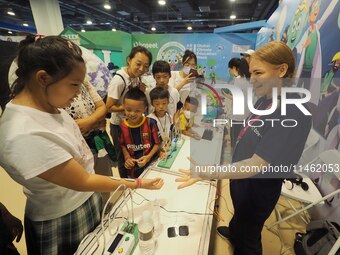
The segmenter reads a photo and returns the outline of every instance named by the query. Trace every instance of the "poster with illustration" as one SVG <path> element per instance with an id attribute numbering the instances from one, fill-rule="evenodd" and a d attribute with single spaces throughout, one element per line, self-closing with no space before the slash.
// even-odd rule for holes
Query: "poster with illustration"
<path id="1" fill-rule="evenodd" d="M 340 74 L 338 70 L 340 63 L 340 22 L 340 4 L 339 0 L 282 0 L 279 6 L 267 22 L 268 27 L 260 29 L 256 45 L 259 47 L 269 41 L 275 40 L 279 40 L 285 43 L 293 50 L 296 60 L 296 75 L 299 79 L 296 86 L 308 89 L 311 93 L 310 107 L 313 115 L 313 126 L 316 131 L 326 139 L 327 139 L 330 133 L 334 134 L 335 131 L 331 132 L 339 122 L 338 118 L 339 114 L 336 105 L 339 100 L 340 80 Z"/>
<path id="2" fill-rule="evenodd" d="M 212 34 L 154 34 L 150 35 L 132 35 L 132 47 L 141 45 L 147 48 L 152 53 L 154 60 L 162 60 L 167 61 L 170 65 L 172 70 L 179 70 L 182 66 L 182 57 L 186 49 L 193 51 L 197 57 L 197 68 L 199 73 L 205 76 L 207 83 L 219 84 L 224 83 L 229 79 L 228 63 L 231 58 L 235 56 L 240 57 L 240 52 L 249 46 L 249 41 L 245 41 L 245 45 L 241 45 L 238 47 L 229 41 L 218 35 Z"/>

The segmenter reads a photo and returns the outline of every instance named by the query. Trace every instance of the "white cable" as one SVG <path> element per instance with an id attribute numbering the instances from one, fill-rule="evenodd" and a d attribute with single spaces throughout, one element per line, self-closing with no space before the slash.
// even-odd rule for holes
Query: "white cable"
<path id="1" fill-rule="evenodd" d="M 123 193 L 126 188 L 127 187 L 123 184 L 120 184 L 117 189 L 111 194 L 109 198 L 106 202 L 102 211 L 101 224 L 101 230 L 103 237 L 103 241 L 104 241 L 103 245 L 102 254 L 104 254 L 105 250 L 106 242 L 106 238 L 105 234 L 104 223 L 105 211 L 108 205 L 112 198 L 116 193 L 116 192 L 122 188 L 123 188 Z M 108 226 L 110 232 L 110 214 L 109 212 L 107 216 L 108 220 Z M 115 233 L 119 232 L 118 231 L 118 225 L 116 231 Z M 111 236 L 111 233 L 110 234 Z"/>
<path id="2" fill-rule="evenodd" d="M 339 249 L 340 247 L 340 238 L 339 236 L 337 240 L 328 254 L 329 255 L 335 255 Z"/>
<path id="3" fill-rule="evenodd" d="M 132 224 L 133 227 L 134 225 L 133 203 L 131 189 L 127 189 L 125 185 L 121 183 L 118 187 L 110 196 L 109 198 L 105 204 L 102 212 L 101 223 L 101 230 L 103 237 L 104 243 L 102 253 L 103 255 L 105 251 L 106 241 L 106 239 L 104 226 L 104 222 L 105 212 L 108 205 L 112 198 L 116 193 L 117 191 L 122 189 L 123 191 L 124 201 L 118 206 L 123 208 L 124 204 L 127 208 L 128 217 L 127 219 L 128 225 L 130 221 L 131 220 Z M 110 228 L 111 221 L 114 222 L 117 212 L 117 208 L 113 213 L 111 216 L 111 212 L 109 212 L 107 216 L 109 232 L 110 235 L 113 236 L 118 232 L 118 224 L 116 230 L 112 235 L 111 230 L 111 226 Z M 129 208 L 127 204 L 127 199 L 126 201 L 127 196 L 130 196 L 131 204 L 131 219 L 130 218 Z M 125 195 L 125 191 L 127 191 L 129 195 L 125 196 Z M 112 220 L 111 217 L 112 216 Z"/>
<path id="4" fill-rule="evenodd" d="M 96 246 L 95 251 L 97 250 L 100 245 L 100 243 L 99 238 L 97 233 L 94 233 L 92 232 L 88 234 L 83 238 L 78 246 L 77 251 L 76 249 L 75 255 L 79 255 L 81 253 L 79 253 L 81 246 L 91 235 L 95 235 L 96 242 L 97 244 L 97 248 Z"/>

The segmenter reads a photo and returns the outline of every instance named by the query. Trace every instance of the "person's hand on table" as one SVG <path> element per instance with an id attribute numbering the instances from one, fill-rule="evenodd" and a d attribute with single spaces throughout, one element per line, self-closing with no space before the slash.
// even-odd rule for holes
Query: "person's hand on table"
<path id="1" fill-rule="evenodd" d="M 193 132 L 191 136 L 195 139 L 198 140 L 202 139 L 200 138 L 202 137 L 198 134 L 199 133 Z"/>
<path id="2" fill-rule="evenodd" d="M 164 184 L 164 183 L 163 179 L 159 178 L 156 178 L 152 179 L 141 179 L 141 184 L 142 182 L 141 188 L 145 189 L 156 190 L 161 189 Z"/>
<path id="3" fill-rule="evenodd" d="M 167 155 L 168 156 L 166 151 L 164 150 L 166 149 L 162 149 L 160 150 L 159 159 L 162 160 L 166 159 Z"/>
<path id="4" fill-rule="evenodd" d="M 176 188 L 180 189 L 185 188 L 192 185 L 197 182 L 202 180 L 202 178 L 191 178 L 190 171 L 191 170 L 187 170 L 181 169 L 178 171 L 186 175 L 183 175 L 185 176 L 175 179 L 175 182 L 183 182 Z"/>
<path id="5" fill-rule="evenodd" d="M 200 178 L 191 178 L 191 175 L 190 170 L 187 170 L 181 169 L 178 171 L 184 174 L 184 176 L 176 179 L 175 182 L 183 182 L 176 188 L 181 189 L 190 186 L 194 184 L 199 181 L 201 181 L 204 179 Z M 196 166 L 198 165 L 196 161 L 195 161 L 189 157 L 188 158 L 194 166 Z"/>

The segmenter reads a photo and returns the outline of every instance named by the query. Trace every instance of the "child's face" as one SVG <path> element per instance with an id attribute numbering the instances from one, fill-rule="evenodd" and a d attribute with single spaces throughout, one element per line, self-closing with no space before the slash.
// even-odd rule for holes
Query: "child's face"
<path id="1" fill-rule="evenodd" d="M 125 99 L 124 102 L 124 110 L 126 117 L 128 123 L 132 125 L 138 125 L 142 120 L 143 115 L 146 110 L 146 105 L 145 107 L 144 101 L 135 100 L 131 99 Z"/>
<path id="2" fill-rule="evenodd" d="M 155 73 L 153 76 L 156 81 L 156 86 L 164 87 L 165 89 L 168 86 L 169 80 L 171 76 L 169 73 L 165 72 L 158 72 L 160 73 Z"/>
<path id="3" fill-rule="evenodd" d="M 154 99 L 152 102 L 152 104 L 155 109 L 157 116 L 162 117 L 165 115 L 168 107 L 169 102 L 168 98 L 164 98 L 162 99 Z"/>
<path id="4" fill-rule="evenodd" d="M 193 113 L 196 113 L 197 111 L 197 106 L 194 105 L 186 102 L 185 103 L 183 107 L 183 108 L 185 111 L 189 111 Z"/>
<path id="5" fill-rule="evenodd" d="M 86 72 L 85 63 L 78 63 L 74 68 L 71 73 L 61 80 L 51 84 L 50 86 L 47 86 L 46 95 L 46 99 L 48 104 L 56 108 L 64 108 L 69 106 L 72 102 L 74 98 L 78 95 L 80 91 L 81 85 L 83 83 Z M 49 77 L 46 80 L 48 84 L 54 78 Z"/>

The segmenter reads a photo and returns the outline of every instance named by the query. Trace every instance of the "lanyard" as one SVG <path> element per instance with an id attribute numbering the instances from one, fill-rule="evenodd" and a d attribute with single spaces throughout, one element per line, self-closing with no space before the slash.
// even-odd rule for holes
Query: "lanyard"
<path id="1" fill-rule="evenodd" d="M 262 116 L 258 115 L 257 115 L 253 118 L 251 118 L 255 115 L 253 114 L 249 116 L 246 121 L 247 123 L 245 127 L 239 132 L 237 140 L 237 143 L 242 139 L 249 127 L 249 121 L 261 119 L 259 118 Z M 267 109 L 271 108 L 272 104 L 271 102 L 266 108 L 265 110 L 269 110 Z M 258 106 L 256 109 L 258 110 L 262 104 L 264 102 L 262 101 Z"/>
<path id="2" fill-rule="evenodd" d="M 163 134 L 164 134 L 166 129 L 167 119 L 168 112 L 166 112 L 164 116 L 165 118 L 164 126 L 163 126 L 161 121 L 157 115 L 155 111 L 155 115 L 159 122 L 162 128 Z"/>

